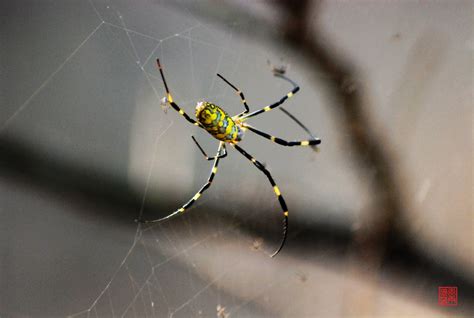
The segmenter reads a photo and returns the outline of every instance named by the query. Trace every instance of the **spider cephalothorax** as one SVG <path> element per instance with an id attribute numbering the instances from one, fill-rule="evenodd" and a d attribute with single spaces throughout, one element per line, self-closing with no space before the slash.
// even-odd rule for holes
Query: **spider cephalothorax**
<path id="1" fill-rule="evenodd" d="M 263 164 L 248 153 L 237 144 L 242 138 L 244 131 L 247 129 L 275 143 L 285 146 L 316 146 L 321 142 L 320 139 L 314 137 L 306 127 L 297 119 L 287 111 L 282 108 L 281 109 L 311 136 L 311 140 L 295 141 L 289 141 L 270 135 L 247 124 L 245 121 L 250 118 L 278 107 L 295 94 L 299 89 L 298 85 L 284 75 L 284 70 L 279 72 L 274 72 L 275 76 L 282 78 L 293 85 L 293 89 L 278 101 L 270 105 L 250 113 L 250 110 L 243 93 L 236 87 L 219 74 L 216 74 L 237 92 L 244 106 L 244 111 L 237 115 L 232 117 L 227 114 L 222 108 L 214 104 L 205 101 L 197 103 L 196 110 L 196 115 L 197 121 L 193 119 L 182 109 L 175 103 L 168 88 L 159 60 L 157 60 L 158 67 L 164 84 L 167 96 L 163 100 L 164 103 L 168 104 L 193 125 L 198 126 L 204 129 L 215 138 L 220 140 L 219 146 L 216 154 L 213 158 L 208 156 L 196 140 L 192 137 L 199 149 L 208 161 L 213 159 L 214 163 L 207 181 L 195 195 L 189 201 L 176 211 L 165 217 L 150 221 L 140 221 L 146 223 L 159 222 L 170 218 L 184 212 L 193 205 L 195 201 L 199 199 L 203 192 L 209 188 L 217 172 L 219 160 L 227 156 L 226 145 L 228 144 L 232 146 L 259 169 L 263 172 L 272 186 L 275 194 L 281 206 L 283 218 L 283 237 L 277 250 L 271 255 L 272 257 L 278 254 L 284 245 L 287 235 L 289 213 L 284 199 L 279 188 L 270 173 Z"/>
<path id="2" fill-rule="evenodd" d="M 235 122 L 233 118 L 228 115 L 223 109 L 216 105 L 208 102 L 203 101 L 198 103 L 196 107 L 196 117 L 198 121 L 212 136 L 221 141 L 235 143 L 241 141 L 243 136 L 243 129 Z"/>

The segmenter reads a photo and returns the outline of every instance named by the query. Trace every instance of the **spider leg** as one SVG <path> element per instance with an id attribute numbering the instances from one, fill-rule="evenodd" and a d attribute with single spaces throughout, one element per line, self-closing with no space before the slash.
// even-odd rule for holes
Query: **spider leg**
<path id="1" fill-rule="evenodd" d="M 197 141 L 194 136 L 191 136 L 193 140 L 199 149 L 206 159 L 206 160 L 211 161 L 209 160 L 214 160 L 217 158 L 223 158 L 227 156 L 227 152 L 226 150 L 225 143 L 223 147 L 224 153 L 222 154 L 221 155 L 219 151 L 216 156 L 212 157 L 209 157 L 205 152 L 198 142 Z"/>
<path id="2" fill-rule="evenodd" d="M 194 125 L 199 126 L 201 126 L 198 122 L 193 119 L 182 109 L 175 103 L 172 96 L 170 92 L 166 81 L 164 75 L 159 59 L 157 59 L 157 66 L 160 72 L 165 88 L 167 96 L 164 98 L 164 102 L 169 103 L 173 109 L 174 109 L 181 115 L 189 122 Z"/>
<path id="3" fill-rule="evenodd" d="M 279 106 L 285 102 L 288 98 L 290 98 L 299 91 L 300 87 L 293 81 L 285 76 L 285 75 L 277 73 L 275 73 L 274 76 L 279 77 L 289 82 L 293 85 L 293 89 L 287 94 L 278 101 L 272 104 L 261 109 L 245 115 L 240 117 L 241 120 L 246 120 L 250 118 L 271 110 Z"/>
<path id="4" fill-rule="evenodd" d="M 284 219 L 283 220 L 283 235 L 279 248 L 270 256 L 272 257 L 276 256 L 280 252 L 284 245 L 287 237 L 288 223 L 288 209 L 285 201 L 281 193 L 272 176 L 268 170 L 267 170 L 263 164 L 254 158 L 242 148 L 235 144 L 231 144 L 234 148 L 250 161 L 261 171 L 265 174 L 273 188 L 274 191 L 277 197 L 283 212 Z"/>
<path id="5" fill-rule="evenodd" d="M 244 93 L 243 95 L 242 91 L 232 84 L 220 74 L 217 74 L 218 78 L 219 77 L 236 91 L 237 94 L 239 95 L 242 102 L 245 108 L 245 110 L 241 113 L 236 116 L 237 117 L 239 117 L 243 115 L 243 114 L 247 114 L 250 110 L 245 98 Z"/>
<path id="6" fill-rule="evenodd" d="M 242 126 L 246 128 L 260 136 L 261 136 L 278 144 L 285 146 L 313 146 L 317 145 L 321 143 L 321 140 L 317 138 L 312 139 L 308 140 L 298 141 L 287 141 L 278 137 L 273 136 L 268 134 L 253 127 L 247 124 L 242 124 Z"/>
<path id="7" fill-rule="evenodd" d="M 212 167 L 211 172 L 206 182 L 196 194 L 186 203 L 180 208 L 174 212 L 165 217 L 153 220 L 146 221 L 140 220 L 137 222 L 144 223 L 154 223 L 159 222 L 173 218 L 179 214 L 183 213 L 190 207 L 195 203 L 205 190 L 206 191 L 210 186 L 216 174 L 219 161 L 221 157 L 219 155 L 221 151 L 225 146 L 225 142 L 220 142 L 216 156 L 214 158 L 214 162 Z"/>
<path id="8" fill-rule="evenodd" d="M 301 127 L 304 131 L 308 133 L 309 136 L 313 139 L 317 139 L 319 138 L 315 137 L 313 133 L 299 120 L 292 114 L 283 107 L 278 108 L 285 114 L 289 117 Z"/>

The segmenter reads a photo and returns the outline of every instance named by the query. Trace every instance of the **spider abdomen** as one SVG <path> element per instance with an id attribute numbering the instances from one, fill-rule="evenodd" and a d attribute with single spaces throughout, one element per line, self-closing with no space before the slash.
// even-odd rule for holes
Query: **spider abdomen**
<path id="1" fill-rule="evenodd" d="M 206 102 L 200 102 L 196 108 L 196 117 L 199 123 L 215 138 L 221 141 L 235 143 L 241 141 L 243 135 L 243 131 L 239 125 L 221 108 L 214 104 Z"/>

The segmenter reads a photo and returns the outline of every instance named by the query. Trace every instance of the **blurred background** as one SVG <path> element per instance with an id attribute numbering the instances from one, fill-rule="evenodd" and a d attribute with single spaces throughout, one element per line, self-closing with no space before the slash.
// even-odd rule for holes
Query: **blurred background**
<path id="1" fill-rule="evenodd" d="M 1 1 L 0 61 L 0 317 L 445 317 L 474 316 L 474 275 L 472 191 L 473 7 L 472 1 L 174 1 L 142 0 L 37 1 Z M 134 221 L 140 214 L 145 220 L 163 217 L 186 203 L 205 182 L 211 168 L 189 137 L 194 134 L 209 155 L 216 153 L 217 141 L 188 123 L 173 110 L 159 106 L 165 91 L 154 62 L 160 57 L 174 100 L 192 116 L 197 101 L 206 100 L 222 106 L 230 115 L 243 111 L 236 93 L 214 74 L 220 73 L 243 91 L 252 111 L 279 100 L 292 86 L 272 75 L 268 60 L 301 86 L 301 91 L 283 105 L 323 141 L 318 151 L 308 148 L 283 148 L 248 131 L 240 145 L 265 164 L 275 178 L 289 206 L 290 222 L 288 242 L 276 258 L 267 257 L 278 247 L 282 232 L 280 207 L 265 176 L 231 147 L 211 187 L 186 214 L 158 225 L 137 225 Z M 278 109 L 248 121 L 255 127 L 288 140 L 308 139 L 307 133 Z M 458 306 L 444 307 L 438 305 L 438 286 L 458 286 Z"/>

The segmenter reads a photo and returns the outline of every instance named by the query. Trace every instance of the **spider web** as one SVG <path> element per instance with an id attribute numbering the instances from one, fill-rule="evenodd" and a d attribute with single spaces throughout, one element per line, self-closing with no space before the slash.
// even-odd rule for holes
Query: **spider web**
<path id="1" fill-rule="evenodd" d="M 258 194 L 263 201 L 253 203 L 249 223 L 278 208 L 266 180 L 252 181 L 247 176 L 233 183 L 235 171 L 251 167 L 241 160 L 226 160 L 226 171 L 218 172 L 219 191 L 208 191 L 184 217 L 173 221 L 151 226 L 133 225 L 133 219 L 139 215 L 149 218 L 165 215 L 190 198 L 204 181 L 209 171 L 210 165 L 200 158 L 193 163 L 188 159 L 197 153 L 189 138 L 190 127 L 172 111 L 158 107 L 164 93 L 162 83 L 155 65 L 155 57 L 162 59 L 169 84 L 179 105 L 191 113 L 196 101 L 204 99 L 235 108 L 227 110 L 232 113 L 241 112 L 241 106 L 233 91 L 214 76 L 218 71 L 231 80 L 242 65 L 242 58 L 253 60 L 246 66 L 263 65 L 258 71 L 270 75 L 264 62 L 272 55 L 237 39 L 234 31 L 221 31 L 197 20 L 182 7 L 178 10 L 163 3 L 141 3 L 136 6 L 117 0 L 105 1 L 91 0 L 79 6 L 80 14 L 87 14 L 87 22 L 80 28 L 88 30 L 64 58 L 56 63 L 23 101 L 13 101 L 3 110 L 0 135 L 18 137 L 67 160 L 89 162 L 91 166 L 121 174 L 127 170 L 126 179 L 142 199 L 140 211 L 129 212 L 126 226 L 121 226 L 122 233 L 106 232 L 107 220 L 103 220 L 103 231 L 121 243 L 116 248 L 111 240 L 99 243 L 103 248 L 93 251 L 110 254 L 110 261 L 97 257 L 102 267 L 94 285 L 87 277 L 83 285 L 75 279 L 72 285 L 63 285 L 72 301 L 62 300 L 55 309 L 32 310 L 30 314 L 78 317 L 168 317 L 251 315 L 265 315 L 263 309 L 253 303 L 267 291 L 286 282 L 293 272 L 279 274 L 279 279 L 273 271 L 264 273 L 266 284 L 257 285 L 245 279 L 244 273 L 251 265 L 241 260 L 261 249 L 262 240 L 241 233 L 240 221 L 234 216 L 242 210 L 242 198 Z M 147 207 L 163 201 L 166 196 L 173 197 L 173 206 L 163 211 L 150 211 Z M 194 131 L 199 141 L 211 155 L 217 145 L 199 131 Z M 224 215 L 206 210 L 206 206 L 225 200 Z M 118 145 L 130 150 L 127 162 L 110 159 L 124 154 L 116 149 Z M 44 115 L 61 111 L 68 119 L 58 122 Z M 275 216 L 273 226 L 277 245 L 281 229 L 279 217 Z M 286 89 L 284 83 L 277 83 L 275 98 Z M 87 240 L 83 234 L 76 233 L 76 241 L 83 239 L 92 244 L 95 233 Z M 108 151 L 98 151 L 110 141 L 117 143 Z M 104 118 L 96 112 L 97 107 L 107 108 Z M 250 178 L 261 179 L 259 172 L 254 172 Z M 74 137 L 78 127 L 85 131 Z M 92 254 L 84 253 L 83 258 L 94 258 Z M 72 276 L 89 273 L 82 270 Z M 243 189 L 239 183 L 245 183 L 248 189 Z"/>
<path id="2" fill-rule="evenodd" d="M 319 93 L 298 63 L 298 53 L 280 62 L 284 49 L 269 48 L 239 36 L 239 27 L 251 31 L 253 26 L 236 24 L 232 15 L 227 16 L 228 26 L 222 29 L 193 15 L 191 1 L 121 0 L 0 2 L 2 16 L 0 61 L 0 138 L 26 144 L 39 161 L 26 171 L 59 179 L 62 165 L 85 168 L 70 180 L 72 192 L 64 182 L 47 189 L 27 179 L 12 180 L 0 173 L 2 201 L 0 205 L 0 317 L 207 317 L 344 316 L 356 305 L 369 308 L 366 315 L 391 315 L 432 316 L 439 313 L 396 297 L 385 289 L 367 289 L 340 265 L 342 252 L 333 258 L 322 240 L 298 250 L 293 223 L 307 224 L 316 218 L 324 225 L 337 221 L 359 226 L 352 218 L 370 203 L 348 157 L 347 148 L 338 144 L 341 129 L 327 118 L 332 118 Z M 145 220 L 165 216 L 192 197 L 207 178 L 211 164 L 203 159 L 189 137 L 193 133 L 210 156 L 215 153 L 217 142 L 185 121 L 175 111 L 159 107 L 164 87 L 154 61 L 159 56 L 176 102 L 191 115 L 196 101 L 206 99 L 224 107 L 231 115 L 243 110 L 236 94 L 214 75 L 218 72 L 244 91 L 252 110 L 277 100 L 288 91 L 288 84 L 271 77 L 266 61 L 291 65 L 287 74 L 303 88 L 287 107 L 324 140 L 324 150 L 318 156 L 301 149 L 288 150 L 247 134 L 241 146 L 268 165 L 290 207 L 290 236 L 283 252 L 275 260 L 267 257 L 279 243 L 281 228 L 279 206 L 266 179 L 250 163 L 230 149 L 228 158 L 221 161 L 214 184 L 184 216 L 160 224 L 140 226 L 132 221 L 141 214 Z M 450 21 L 451 33 L 465 37 L 471 20 L 466 9 L 425 11 L 429 7 L 406 4 L 398 12 L 385 5 L 343 6 L 328 1 L 329 11 L 324 14 L 326 28 L 376 76 L 387 69 L 374 62 L 379 56 L 390 57 L 388 65 L 401 70 L 407 57 L 397 49 L 401 43 L 409 53 L 407 39 L 416 39 L 425 25 L 436 25 L 436 21 Z M 376 103 L 381 120 L 393 132 L 404 130 L 387 123 L 398 105 L 407 105 L 405 117 L 410 117 L 422 90 L 428 96 L 425 76 L 437 79 L 423 69 L 440 63 L 444 45 L 436 36 L 422 40 L 417 59 L 407 64 L 408 74 L 425 74 L 414 85 L 413 76 L 401 77 L 402 101 Z M 446 182 L 438 161 L 431 171 L 412 169 L 421 181 L 416 200 L 444 208 L 432 199 L 443 184 L 448 189 L 454 182 Z M 277 111 L 258 118 L 256 127 L 282 137 L 303 137 L 302 130 Z M 115 204 L 106 196 L 107 205 L 78 190 L 84 179 L 95 180 L 106 194 L 112 184 L 125 185 L 120 193 L 135 193 L 133 204 L 121 199 Z M 457 85 L 451 96 L 439 88 L 439 103 L 430 103 L 430 112 L 445 119 L 445 105 L 469 89 L 448 76 L 443 79 Z M 428 162 L 418 155 L 432 156 L 431 151 L 419 151 L 421 145 L 440 146 L 427 126 L 425 137 L 419 136 L 409 161 Z M 389 72 L 374 83 L 383 97 L 392 94 L 393 74 Z M 447 154 L 471 149 L 456 135 L 448 135 L 453 143 Z M 41 171 L 44 158 L 54 158 L 61 167 L 47 166 L 53 171 Z M 270 13 L 263 3 L 252 4 L 251 12 Z M 379 23 L 394 20 L 393 11 L 404 17 L 401 32 L 398 23 Z M 383 12 L 372 15 L 378 27 L 366 22 L 367 12 Z M 406 151 L 406 138 L 400 138 L 399 153 Z M 391 45 L 373 44 L 388 35 Z M 440 222 L 440 230 L 460 233 Z M 465 203 L 457 210 L 464 211 L 469 200 L 452 200 Z M 471 241 L 457 238 L 445 244 Z M 320 249 L 308 254 L 308 246 Z M 102 184 L 107 177 L 115 182 Z M 470 69 L 459 64 L 456 69 Z M 250 2 L 237 2 L 250 7 Z"/>
<path id="3" fill-rule="evenodd" d="M 235 272 L 241 272 L 245 268 L 240 260 L 243 252 L 249 252 L 252 242 L 242 238 L 237 222 L 227 221 L 222 224 L 213 214 L 202 210 L 202 206 L 211 201 L 220 199 L 218 195 L 212 194 L 196 203 L 197 209 L 181 220 L 150 226 L 137 226 L 133 242 L 117 268 L 98 295 L 87 308 L 69 317 L 172 317 L 207 316 L 227 317 L 238 312 L 245 315 L 257 313 L 262 310 L 248 305 L 254 297 L 259 297 L 267 289 L 276 284 L 270 281 L 266 286 L 261 286 L 247 297 L 239 298 L 226 292 L 226 284 L 237 284 Z M 220 32 L 188 16 L 182 16 L 183 22 L 178 24 L 179 33 L 156 33 L 149 30 L 142 32 L 140 27 L 130 26 L 117 1 L 104 2 L 90 1 L 91 6 L 101 21 L 91 35 L 102 29 L 116 39 L 141 71 L 153 92 L 151 98 L 156 107 L 164 93 L 161 78 L 157 75 L 154 57 L 159 56 L 166 65 L 168 79 L 174 95 L 180 105 L 189 111 L 199 99 L 228 101 L 234 97 L 229 89 L 223 93 L 223 85 L 216 85 L 216 72 L 224 72 L 232 77 L 238 69 L 240 59 L 245 46 L 241 41 L 240 48 L 236 49 L 232 32 Z M 179 165 L 189 169 L 181 168 L 182 174 L 177 171 L 168 172 L 166 165 L 176 163 L 176 155 L 165 158 L 161 154 L 159 166 L 157 162 L 158 153 L 170 145 L 160 145 L 162 136 L 172 133 L 177 135 L 184 129 L 180 126 L 175 132 L 175 117 L 162 115 L 153 141 L 142 142 L 143 135 L 138 131 L 139 139 L 131 142 L 130 175 L 138 180 L 138 189 L 141 180 L 146 180 L 143 190 L 141 209 L 138 214 L 142 217 L 151 193 L 164 192 L 173 187 L 178 191 L 183 188 L 183 181 L 197 166 L 190 166 L 186 157 Z M 153 127 L 142 114 L 137 114 L 137 126 Z M 203 269 L 210 263 L 203 261 L 210 258 L 215 268 L 207 272 Z M 161 182 L 153 182 L 155 176 L 169 180 L 160 189 Z M 230 218 L 237 210 L 230 205 L 232 201 L 228 199 Z M 187 186 L 194 192 L 196 188 L 196 182 L 190 181 Z M 197 173 L 197 183 L 204 181 L 203 173 Z M 203 59 L 208 54 L 212 55 L 218 59 Z M 199 164 L 200 169 L 206 174 L 208 169 Z M 235 185 L 226 191 L 237 192 Z M 234 254 L 229 259 L 228 250 Z M 222 288 L 221 281 L 228 281 Z M 167 22 L 160 22 L 160 28 Z M 238 242 L 242 243 L 232 244 L 225 242 Z"/>

